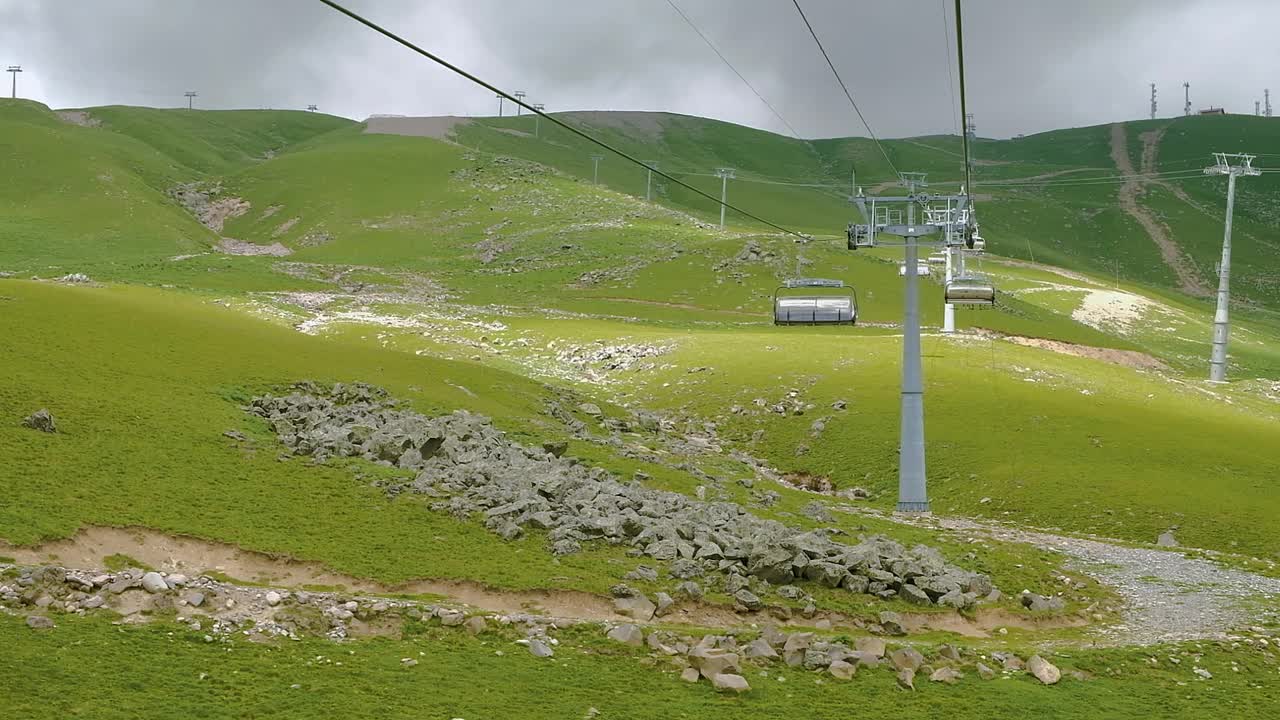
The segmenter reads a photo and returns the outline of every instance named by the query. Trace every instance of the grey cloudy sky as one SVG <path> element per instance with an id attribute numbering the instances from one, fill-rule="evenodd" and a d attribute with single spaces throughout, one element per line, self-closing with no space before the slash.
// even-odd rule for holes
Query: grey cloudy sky
<path id="1" fill-rule="evenodd" d="M 311 0 L 0 0 L 0 64 L 23 64 L 18 94 L 59 107 L 117 104 L 175 106 L 184 103 L 183 90 L 197 90 L 202 107 L 301 108 L 313 102 L 326 111 L 360 119 L 374 113 L 485 115 L 498 111 L 493 96 Z M 965 0 L 967 84 L 980 135 L 995 137 L 1143 117 L 1148 113 L 1148 82 L 1158 83 L 1161 116 L 1182 113 L 1182 81 L 1191 82 L 1193 104 L 1251 113 L 1265 86 L 1280 91 L 1280 46 L 1259 29 L 1280 27 L 1280 2 L 1271 0 Z M 662 110 L 708 116 L 782 132 L 788 132 L 663 0 L 348 0 L 351 7 L 507 90 L 523 90 L 550 109 Z M 885 137 L 956 131 L 959 124 L 949 88 L 944 12 L 951 0 L 804 0 L 800 1 L 875 131 Z M 675 0 L 803 137 L 864 134 L 789 0 Z"/>

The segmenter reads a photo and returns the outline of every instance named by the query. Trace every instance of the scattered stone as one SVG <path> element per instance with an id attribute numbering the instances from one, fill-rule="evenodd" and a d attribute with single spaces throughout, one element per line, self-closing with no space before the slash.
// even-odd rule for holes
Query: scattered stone
<path id="1" fill-rule="evenodd" d="M 677 588 L 677 592 L 691 599 L 700 599 L 703 595 L 703 591 L 697 582 L 687 581 L 681 583 Z"/>
<path id="2" fill-rule="evenodd" d="M 674 600 L 668 593 L 659 591 L 655 595 L 656 608 L 654 613 L 655 617 L 662 617 L 668 613 L 674 604 Z"/>
<path id="3" fill-rule="evenodd" d="M 889 654 L 889 660 L 894 667 L 899 670 L 905 669 L 918 670 L 924 662 L 924 658 L 922 654 L 910 646 L 906 646 L 898 649 Z"/>
<path id="4" fill-rule="evenodd" d="M 544 442 L 541 447 L 548 453 L 557 458 L 562 457 L 568 450 L 568 441 L 554 441 L 550 442 Z"/>
<path id="5" fill-rule="evenodd" d="M 903 624 L 901 617 L 898 613 L 890 611 L 884 611 L 879 614 L 879 623 L 886 633 L 896 636 L 902 636 L 907 634 L 907 630 Z"/>
<path id="6" fill-rule="evenodd" d="M 183 598 L 187 604 L 193 607 L 199 607 L 204 604 L 206 597 L 204 593 L 199 591 L 192 591 L 183 596 Z"/>
<path id="7" fill-rule="evenodd" d="M 947 684 L 954 684 L 962 678 L 963 674 L 951 667 L 943 667 L 934 671 L 929 677 L 930 681 L 935 682 L 939 682 Z"/>
<path id="8" fill-rule="evenodd" d="M 838 411 L 842 411 L 846 409 L 848 405 L 848 401 L 842 399 L 836 401 L 832 404 L 832 408 Z"/>
<path id="9" fill-rule="evenodd" d="M 721 648 L 707 647 L 700 644 L 689 651 L 688 658 L 691 665 L 699 670 L 703 677 L 710 679 L 716 675 L 724 673 L 736 673 L 740 671 L 739 664 L 739 655 Z"/>
<path id="10" fill-rule="evenodd" d="M 275 607 L 279 605 L 282 601 L 281 594 L 273 590 L 268 592 L 267 592 L 264 598 L 268 606 Z"/>
<path id="11" fill-rule="evenodd" d="M 634 624 L 623 624 L 614 627 L 608 631 L 606 636 L 613 641 L 638 647 L 644 646 L 644 634 L 640 627 Z"/>
<path id="12" fill-rule="evenodd" d="M 756 595 L 748 589 L 744 588 L 735 592 L 733 595 L 735 601 L 743 606 L 747 611 L 755 611 L 764 607 L 763 601 Z"/>
<path id="13" fill-rule="evenodd" d="M 700 673 L 695 667 L 686 667 L 681 674 L 681 680 L 690 683 L 696 683 L 701 677 Z"/>
<path id="14" fill-rule="evenodd" d="M 1061 672 L 1058 668 L 1038 655 L 1032 655 L 1026 663 L 1027 671 L 1045 685 L 1052 685 L 1057 683 L 1061 677 Z"/>
<path id="15" fill-rule="evenodd" d="M 854 640 L 855 649 L 859 652 L 868 654 L 876 658 L 883 658 L 886 652 L 886 644 L 882 639 L 871 637 L 861 637 Z"/>
<path id="16" fill-rule="evenodd" d="M 749 643 L 742 648 L 742 653 L 745 658 L 752 659 L 760 658 L 773 659 L 778 657 L 778 653 L 775 650 L 765 638 L 761 637 Z"/>
<path id="17" fill-rule="evenodd" d="M 603 415 L 601 408 L 597 405 L 592 403 L 581 403 L 578 408 L 580 412 L 593 417 L 599 417 Z"/>
<path id="18" fill-rule="evenodd" d="M 814 637 L 814 633 L 796 633 L 787 637 L 783 647 L 783 656 L 786 664 L 793 667 L 797 667 L 802 665 L 805 657 L 805 651 L 809 648 L 813 641 Z"/>
<path id="19" fill-rule="evenodd" d="M 1167 531 L 1158 535 L 1157 546 L 1164 547 L 1177 547 L 1178 543 L 1172 531 Z"/>
<path id="20" fill-rule="evenodd" d="M 1201 679 L 1206 680 L 1212 679 L 1213 677 L 1212 673 L 1206 669 L 1199 667 L 1195 667 L 1192 672 Z"/>
<path id="21" fill-rule="evenodd" d="M 50 412 L 46 409 L 41 409 L 26 417 L 22 422 L 25 427 L 42 432 L 49 433 L 57 433 L 56 423 L 54 418 Z"/>
<path id="22" fill-rule="evenodd" d="M 529 653 L 536 657 L 543 658 L 553 657 L 554 653 L 551 647 L 547 643 L 540 639 L 534 638 L 529 641 L 528 647 Z"/>
<path id="23" fill-rule="evenodd" d="M 905 668 L 898 671 L 896 677 L 897 683 L 901 688 L 914 691 L 914 684 L 915 670 L 910 668 Z"/>
<path id="24" fill-rule="evenodd" d="M 53 620 L 47 617 L 39 615 L 29 615 L 26 619 L 26 623 L 29 628 L 36 630 L 51 629 L 55 627 Z"/>
<path id="25" fill-rule="evenodd" d="M 993 669 L 982 663 L 976 663 L 976 670 L 980 678 L 984 680 L 990 680 L 995 677 L 996 673 Z"/>
<path id="26" fill-rule="evenodd" d="M 455 627 L 463 625 L 466 620 L 466 616 L 462 611 L 441 609 L 437 614 L 442 626 L 449 627 Z"/>
<path id="27" fill-rule="evenodd" d="M 647 621 L 653 618 L 658 607 L 642 593 L 637 593 L 629 597 L 619 597 L 614 600 L 614 609 L 618 614 L 642 621 Z"/>
<path id="28" fill-rule="evenodd" d="M 157 572 L 146 572 L 141 579 L 141 586 L 149 593 L 155 594 L 167 592 L 169 588 L 163 576 Z"/>
<path id="29" fill-rule="evenodd" d="M 1065 608 L 1065 601 L 1060 597 L 1055 596 L 1047 597 L 1033 593 L 1024 593 L 1021 597 L 1021 602 L 1025 609 L 1035 612 L 1062 612 Z"/>
<path id="30" fill-rule="evenodd" d="M 485 632 L 488 628 L 487 621 L 479 615 L 468 618 L 464 624 L 466 631 L 473 635 L 478 635 Z"/>
<path id="31" fill-rule="evenodd" d="M 835 520 L 828 508 L 821 501 L 812 501 L 801 507 L 800 514 L 817 522 L 826 523 L 830 523 Z"/>
<path id="32" fill-rule="evenodd" d="M 99 595 L 95 595 L 87 598 L 80 602 L 80 607 L 86 609 L 95 609 L 101 607 L 105 604 L 105 599 Z"/>
<path id="33" fill-rule="evenodd" d="M 898 592 L 899 596 L 905 601 L 912 604 L 921 605 L 929 605 L 932 601 L 927 593 L 914 585 L 905 584 L 900 587 Z"/>
<path id="34" fill-rule="evenodd" d="M 857 669 L 856 665 L 850 663 L 842 660 L 833 660 L 828 667 L 829 673 L 834 677 L 841 680 L 851 680 L 855 674 Z"/>
<path id="35" fill-rule="evenodd" d="M 740 693 L 749 691 L 750 687 L 746 679 L 740 675 L 734 674 L 718 674 L 712 676 L 710 679 L 713 686 L 717 691 Z"/>
<path id="36" fill-rule="evenodd" d="M 803 590 L 793 585 L 784 585 L 777 588 L 775 592 L 781 597 L 792 600 L 798 600 L 804 597 L 805 595 Z"/>
<path id="37" fill-rule="evenodd" d="M 960 651 L 955 646 L 948 644 L 939 645 L 938 651 L 938 655 L 943 658 L 956 662 L 960 662 L 962 660 Z"/>
<path id="38" fill-rule="evenodd" d="M 654 568 L 645 565 L 641 565 L 624 575 L 623 579 L 628 580 L 632 580 L 652 582 L 656 582 L 658 578 L 658 573 Z"/>

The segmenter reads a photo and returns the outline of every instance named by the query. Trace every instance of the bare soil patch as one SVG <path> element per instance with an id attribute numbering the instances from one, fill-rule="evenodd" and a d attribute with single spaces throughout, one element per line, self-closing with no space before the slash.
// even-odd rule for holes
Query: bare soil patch
<path id="1" fill-rule="evenodd" d="M 318 563 L 297 560 L 286 555 L 247 551 L 233 545 L 184 536 L 177 536 L 143 528 L 87 527 L 68 539 L 53 541 L 37 547 L 14 546 L 0 540 L 0 551 L 23 565 L 55 564 L 74 569 L 101 570 L 105 556 L 124 554 L 158 570 L 192 576 L 213 573 L 257 586 L 287 590 L 311 588 L 338 588 L 347 593 L 436 595 L 463 605 L 495 613 L 514 614 L 524 613 L 586 621 L 626 621 L 630 618 L 617 613 L 610 598 L 579 591 L 550 589 L 513 591 L 492 588 L 476 581 L 420 579 L 392 586 L 336 572 Z M 682 601 L 661 622 L 712 628 L 735 628 L 764 623 L 811 627 L 816 620 L 829 619 L 834 629 L 864 630 L 865 622 L 836 613 L 821 613 L 805 618 L 771 608 L 742 614 L 727 606 Z M 1085 622 L 1078 617 L 1028 618 L 1002 609 L 979 609 L 971 619 L 954 611 L 902 614 L 903 625 L 909 632 L 948 631 L 968 637 L 987 637 L 992 631 L 1004 627 L 1035 629 L 1084 626 Z"/>
<path id="2" fill-rule="evenodd" d="M 270 245 L 261 245 L 229 238 L 222 238 L 217 246 L 218 250 L 225 254 L 243 256 L 270 256 L 281 257 L 291 255 L 293 251 L 280 243 L 274 243 Z"/>
<path id="3" fill-rule="evenodd" d="M 1181 290 L 1191 295 L 1207 296 L 1210 290 L 1196 270 L 1193 263 L 1170 236 L 1165 226 L 1148 210 L 1139 203 L 1138 199 L 1146 182 L 1143 178 L 1130 177 L 1119 186 L 1118 197 L 1121 207 L 1139 223 L 1157 246 L 1164 261 L 1178 279 Z M 1137 173 L 1128 154 L 1126 130 L 1123 123 L 1112 124 L 1111 135 L 1111 154 L 1120 175 L 1133 176 Z M 1142 134 L 1143 143 L 1142 164 L 1144 173 L 1155 171 L 1159 141 L 1164 131 L 1154 131 Z"/>
<path id="4" fill-rule="evenodd" d="M 102 122 L 91 116 L 87 111 L 77 110 L 61 110 L 55 112 L 60 120 L 67 123 L 84 127 L 99 127 Z"/>
<path id="5" fill-rule="evenodd" d="M 1135 351 L 1095 347 L 1048 339 L 1013 335 L 998 335 L 1002 339 L 1015 344 L 1047 350 L 1054 352 L 1106 362 L 1136 369 L 1166 370 L 1169 368 L 1162 361 L 1146 353 Z"/>
<path id="6" fill-rule="evenodd" d="M 433 117 L 371 117 L 366 120 L 365 134 L 388 134 L 421 137 L 428 137 L 441 140 L 449 140 L 453 130 L 457 126 L 471 123 L 471 119 L 455 116 L 437 116 Z"/>

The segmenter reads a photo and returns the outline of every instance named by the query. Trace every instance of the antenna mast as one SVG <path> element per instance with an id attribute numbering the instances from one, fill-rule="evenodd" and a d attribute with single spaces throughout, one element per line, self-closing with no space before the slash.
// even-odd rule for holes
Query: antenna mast
<path id="1" fill-rule="evenodd" d="M 1263 113 L 1265 117 L 1272 117 L 1272 108 L 1269 97 L 1269 89 L 1264 89 L 1264 104 Z"/>
<path id="2" fill-rule="evenodd" d="M 1192 113 L 1192 106 L 1189 97 L 1189 82 L 1183 82 L 1185 102 L 1184 103 L 1184 116 L 1190 116 Z"/>
<path id="3" fill-rule="evenodd" d="M 1155 83 L 1150 83 L 1150 119 L 1155 120 L 1157 113 L 1157 91 Z"/>

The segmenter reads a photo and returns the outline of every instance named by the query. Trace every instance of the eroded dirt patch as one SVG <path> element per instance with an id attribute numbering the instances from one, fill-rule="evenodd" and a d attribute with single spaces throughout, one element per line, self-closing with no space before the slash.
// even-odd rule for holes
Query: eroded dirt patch
<path id="1" fill-rule="evenodd" d="M 55 112 L 60 120 L 67 123 L 84 127 L 97 127 L 101 126 L 101 121 L 91 116 L 87 111 L 77 110 L 61 110 Z"/>
<path id="2" fill-rule="evenodd" d="M 455 127 L 472 123 L 471 119 L 455 116 L 438 116 L 434 117 L 371 117 L 366 120 L 365 134 L 389 134 L 420 137 L 428 137 L 441 140 L 448 140 Z"/>
<path id="3" fill-rule="evenodd" d="M 1005 335 L 997 333 L 988 333 L 994 336 L 1015 344 L 1047 350 L 1052 352 L 1106 362 L 1136 369 L 1166 370 L 1169 368 L 1162 361 L 1144 352 L 1090 346 L 1055 340 L 1014 335 Z"/>
<path id="4" fill-rule="evenodd" d="M 1129 177 L 1119 186 L 1118 197 L 1121 207 L 1140 224 L 1158 248 L 1162 258 L 1178 279 L 1181 291 L 1199 296 L 1209 295 L 1209 290 L 1190 259 L 1171 237 L 1165 225 L 1138 201 L 1146 181 L 1138 177 L 1128 153 L 1126 129 L 1124 123 L 1115 123 L 1111 129 L 1111 155 L 1120 174 Z M 1158 146 L 1162 131 L 1143 133 L 1144 147 L 1142 157 L 1143 173 L 1155 171 Z"/>
<path id="5" fill-rule="evenodd" d="M 281 257 L 291 255 L 293 251 L 279 242 L 268 245 L 260 245 L 231 238 L 222 238 L 217 247 L 219 251 L 225 254 L 243 256 L 268 256 Z"/>
<path id="6" fill-rule="evenodd" d="M 0 540 L 0 550 L 21 565 L 57 565 L 89 571 L 102 571 L 104 558 L 121 553 L 160 571 L 195 576 L 211 573 L 254 586 L 259 595 L 272 588 L 286 593 L 308 588 L 331 588 L 346 593 L 377 595 L 433 595 L 483 611 L 515 615 L 528 614 L 590 622 L 620 622 L 632 619 L 617 612 L 611 599 L 580 591 L 548 589 L 518 591 L 495 589 L 474 581 L 420 579 L 392 586 L 336 572 L 319 563 L 296 560 L 287 555 L 252 552 L 233 545 L 190 537 L 172 535 L 144 528 L 94 527 L 85 528 L 69 539 L 53 541 L 37 547 L 14 546 Z M 999 628 L 1042 629 L 1084 626 L 1086 621 L 1075 616 L 1043 618 L 1019 615 L 999 608 L 983 608 L 969 617 L 953 611 L 901 614 L 903 627 L 911 633 L 941 631 L 977 638 L 986 637 Z M 714 628 L 733 628 L 769 623 L 785 626 L 810 627 L 819 620 L 831 621 L 833 630 L 866 630 L 868 623 L 836 613 L 819 612 L 811 617 L 791 617 L 772 608 L 749 613 L 702 602 L 682 601 L 661 619 L 665 623 Z"/>
<path id="7" fill-rule="evenodd" d="M 188 183 L 176 186 L 170 192 L 173 198 L 196 217 L 201 223 L 215 232 L 221 233 L 227 220 L 244 215 L 251 209 L 251 203 L 241 198 L 222 195 L 223 188 L 220 183 L 209 184 L 203 183 Z"/>

